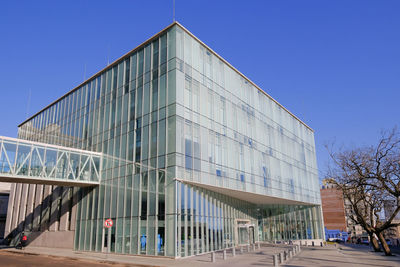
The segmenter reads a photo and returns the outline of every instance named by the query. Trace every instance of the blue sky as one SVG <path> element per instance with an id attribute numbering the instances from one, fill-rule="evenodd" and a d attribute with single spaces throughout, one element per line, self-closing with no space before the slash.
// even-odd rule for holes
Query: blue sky
<path id="1" fill-rule="evenodd" d="M 252 1 L 214 0 L 192 1 L 176 0 L 176 19 L 198 37 L 254 82 L 315 130 L 318 163 L 322 176 L 326 168 L 328 157 L 323 145 L 334 141 L 339 145 L 353 146 L 375 144 L 381 129 L 389 129 L 399 124 L 400 112 L 400 1 L 307 1 Z M 107 57 L 112 62 L 172 22 L 172 1 L 41 1 L 1 1 L 0 6 L 0 135 L 16 137 L 17 125 L 25 119 L 70 90 L 83 81 L 86 66 L 86 78 L 107 66 Z"/>

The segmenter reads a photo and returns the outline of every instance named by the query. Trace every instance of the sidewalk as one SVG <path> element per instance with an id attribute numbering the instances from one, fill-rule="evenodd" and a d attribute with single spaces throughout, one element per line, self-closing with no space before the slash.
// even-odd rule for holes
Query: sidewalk
<path id="1" fill-rule="evenodd" d="M 181 266 L 201 267 L 210 265 L 213 267 L 221 267 L 226 266 L 233 267 L 256 266 L 273 266 L 273 255 L 284 251 L 288 249 L 288 246 L 280 245 L 274 246 L 271 245 L 267 246 L 263 246 L 259 249 L 254 250 L 256 251 L 245 252 L 242 254 L 236 249 L 236 256 L 232 257 L 230 250 L 227 254 L 227 259 L 223 261 L 222 253 L 217 253 L 216 258 L 216 262 L 212 263 L 209 254 L 205 255 L 192 257 L 178 260 L 184 264 Z"/>
<path id="2" fill-rule="evenodd" d="M 111 254 L 107 254 L 87 252 L 73 251 L 70 249 L 55 248 L 41 247 L 33 247 L 29 246 L 21 250 L 13 248 L 7 248 L 2 251 L 10 251 L 8 252 L 36 255 L 44 255 L 77 259 L 97 261 L 100 263 L 104 262 L 126 264 L 132 264 L 132 266 L 154 267 L 165 266 L 172 266 L 175 260 L 166 258 L 167 259 L 157 257 L 134 256 Z"/>
<path id="3" fill-rule="evenodd" d="M 13 248 L 9 248 L 2 250 L 17 253 L 44 255 L 73 258 L 88 260 L 92 260 L 100 262 L 107 262 L 123 264 L 131 264 L 134 266 L 144 266 L 148 267 L 159 266 L 169 266 L 184 267 L 188 266 L 195 267 L 202 267 L 211 265 L 214 267 L 220 267 L 224 266 L 237 267 L 258 265 L 265 266 L 273 266 L 273 255 L 285 250 L 285 246 L 279 246 L 275 247 L 269 246 L 264 246 L 259 249 L 248 252 L 245 249 L 242 255 L 239 250 L 236 250 L 236 256 L 232 258 L 232 252 L 229 250 L 227 254 L 227 259 L 223 260 L 222 252 L 216 252 L 216 262 L 212 263 L 211 260 L 211 254 L 207 254 L 180 259 L 175 259 L 159 257 L 145 256 L 136 256 L 113 254 L 107 254 L 88 252 L 73 251 L 69 249 L 34 247 L 27 247 L 22 250 L 18 250 Z"/>
<path id="4" fill-rule="evenodd" d="M 273 266 L 273 255 L 285 250 L 285 246 L 264 246 L 254 251 L 241 253 L 236 249 L 236 257 L 232 257 L 231 251 L 228 251 L 226 261 L 222 257 L 222 252 L 216 253 L 216 262 L 212 263 L 210 254 L 207 254 L 180 259 L 175 259 L 147 256 L 134 256 L 111 254 L 108 255 L 100 253 L 86 252 L 75 252 L 68 249 L 47 248 L 37 247 L 27 247 L 23 250 L 17 250 L 12 248 L 2 249 L 6 251 L 29 254 L 36 254 L 72 258 L 76 259 L 97 261 L 99 264 L 103 262 L 136 266 L 151 267 L 155 266 L 198 267 L 221 267 L 226 266 L 233 267 L 256 266 Z M 281 266 L 330 266 L 357 267 L 366 266 L 377 267 L 392 266 L 390 267 L 400 266 L 400 255 L 389 257 L 383 256 L 383 253 L 379 253 L 371 252 L 370 248 L 366 246 L 358 246 L 338 245 L 338 247 L 331 246 L 323 247 L 303 247 L 301 252 Z"/>
<path id="5" fill-rule="evenodd" d="M 400 266 L 400 255 L 392 256 L 384 256 L 383 252 L 380 253 L 372 252 L 370 247 L 361 245 L 361 246 L 338 245 L 337 247 L 329 246 L 322 248 L 302 247 L 302 252 L 296 257 L 283 266 L 308 266 L 306 267 L 315 266 L 331 266 L 356 267 L 367 266 L 382 267 L 386 266 L 391 267 Z"/>

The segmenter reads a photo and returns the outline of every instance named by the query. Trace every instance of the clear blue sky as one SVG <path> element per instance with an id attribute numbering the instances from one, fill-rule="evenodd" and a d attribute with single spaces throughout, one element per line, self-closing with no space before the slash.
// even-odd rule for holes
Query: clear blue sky
<path id="1" fill-rule="evenodd" d="M 339 144 L 350 145 L 366 145 L 375 143 L 380 130 L 399 125 L 400 109 L 400 1 L 321 1 L 256 1 L 212 0 L 192 1 L 176 0 L 176 19 L 224 58 L 315 130 L 318 164 L 323 175 L 328 157 L 323 145 L 334 140 Z M 112 62 L 172 22 L 172 0 L 130 1 L 1 1 L 0 9 L 0 135 L 16 136 L 18 124 L 26 118 L 27 110 L 30 116 L 83 81 L 85 65 L 87 78 L 106 66 L 108 54 Z M 30 89 L 32 93 L 29 111 L 26 107 Z"/>

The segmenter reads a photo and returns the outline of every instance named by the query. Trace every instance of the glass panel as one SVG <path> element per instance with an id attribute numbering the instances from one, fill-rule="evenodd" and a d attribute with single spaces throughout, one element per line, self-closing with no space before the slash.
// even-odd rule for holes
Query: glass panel
<path id="1" fill-rule="evenodd" d="M 18 147 L 18 153 L 16 162 L 15 169 L 17 175 L 28 175 L 29 163 L 30 156 L 31 146 L 23 145 L 24 144 L 19 144 Z"/>
<path id="2" fill-rule="evenodd" d="M 45 158 L 45 171 L 47 176 L 49 176 L 53 169 L 56 165 L 57 161 L 57 151 L 47 149 L 46 151 Z M 57 167 L 57 172 L 61 172 L 63 176 L 60 177 L 65 177 L 68 172 L 68 167 L 67 163 L 68 161 L 64 153 L 64 158 L 60 159 L 59 163 Z M 55 177 L 56 173 L 55 174 L 54 170 L 51 177 Z"/>
<path id="3" fill-rule="evenodd" d="M 35 176 L 43 176 L 43 168 L 44 152 L 44 148 L 34 148 L 32 152 L 31 162 L 30 171 L 30 175 Z"/>
<path id="4" fill-rule="evenodd" d="M 5 143 L 3 143 L 5 151 L 4 149 L 2 152 L 4 156 L 1 157 L 3 158 L 9 163 L 9 167 L 13 167 L 14 168 L 15 159 L 16 155 L 17 145 L 12 143 L 4 142 Z"/>

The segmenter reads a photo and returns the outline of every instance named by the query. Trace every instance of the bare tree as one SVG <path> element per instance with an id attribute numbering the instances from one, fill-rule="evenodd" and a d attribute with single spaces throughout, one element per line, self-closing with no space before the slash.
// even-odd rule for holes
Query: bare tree
<path id="1" fill-rule="evenodd" d="M 349 217 L 356 223 L 362 226 L 369 236 L 375 251 L 380 251 L 378 241 L 374 238 L 375 234 L 378 238 L 386 255 L 391 255 L 391 251 L 384 238 L 383 231 L 400 224 L 393 223 L 393 220 L 400 210 L 400 135 L 396 128 L 388 132 L 383 132 L 377 146 L 366 147 L 344 150 L 340 150 L 336 152 L 328 148 L 334 166 L 330 168 L 327 175 L 327 179 L 341 190 L 351 206 L 352 212 Z M 389 201 L 395 204 L 395 208 L 391 210 L 391 214 L 387 209 L 385 216 L 381 216 L 384 206 Z"/>

